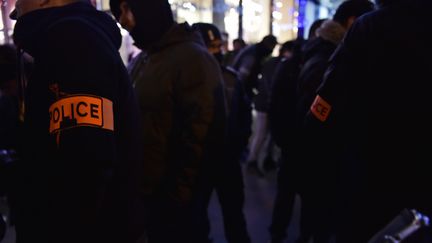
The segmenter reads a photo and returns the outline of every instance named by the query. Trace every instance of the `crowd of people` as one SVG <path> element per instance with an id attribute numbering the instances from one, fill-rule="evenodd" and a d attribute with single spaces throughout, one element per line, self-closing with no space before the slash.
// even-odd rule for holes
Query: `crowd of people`
<path id="1" fill-rule="evenodd" d="M 258 43 L 248 45 L 240 38 L 234 40 L 235 50 L 223 53 L 223 33 L 212 23 L 176 23 L 168 0 L 110 0 L 111 16 L 98 10 L 87 0 L 18 0 L 11 17 L 17 20 L 13 35 L 14 45 L 0 45 L 0 196 L 6 196 L 10 207 L 10 223 L 15 226 L 17 243 L 75 243 L 79 242 L 116 243 L 212 243 L 207 209 L 213 192 L 217 193 L 222 212 L 226 240 L 230 243 L 252 243 L 243 209 L 245 201 L 242 162 L 246 164 L 247 170 L 261 177 L 269 170 L 277 168 L 277 190 L 269 232 L 269 243 L 283 243 L 292 216 L 295 196 L 301 197 L 301 231 L 296 242 L 337 243 L 367 243 L 374 235 L 403 210 L 412 208 L 432 217 L 432 202 L 429 193 L 428 164 L 431 160 L 429 139 L 432 135 L 429 92 L 432 67 L 428 10 L 432 5 L 430 0 L 382 0 L 375 3 L 368 0 L 346 0 L 340 4 L 331 18 L 314 21 L 307 39 L 300 37 L 281 44 L 278 56 L 270 56 L 279 42 L 274 35 L 267 35 Z M 117 22 L 128 32 L 141 52 L 125 67 L 119 53 L 122 38 Z M 431 228 L 424 227 L 406 242 L 432 243 Z M 281 158 L 274 162 L 273 146 L 280 148 Z M 0 214 L 0 242 L 6 225 Z M 257 157 L 265 150 L 264 164 Z"/>

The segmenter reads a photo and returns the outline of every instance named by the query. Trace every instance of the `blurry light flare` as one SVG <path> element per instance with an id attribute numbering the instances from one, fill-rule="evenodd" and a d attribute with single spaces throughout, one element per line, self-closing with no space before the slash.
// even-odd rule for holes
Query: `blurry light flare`
<path id="1" fill-rule="evenodd" d="M 281 12 L 275 11 L 273 11 L 272 14 L 273 17 L 278 20 L 281 20 L 283 16 Z"/>
<path id="2" fill-rule="evenodd" d="M 190 9 L 189 10 L 194 12 L 195 10 L 196 12 L 196 7 L 190 2 L 185 2 L 187 3 L 183 3 L 182 7 L 186 9 Z"/>
<path id="3" fill-rule="evenodd" d="M 263 11 L 263 7 L 262 5 L 250 0 L 245 0 L 243 4 L 243 6 L 247 6 L 252 10 L 256 12 L 262 13 Z"/>

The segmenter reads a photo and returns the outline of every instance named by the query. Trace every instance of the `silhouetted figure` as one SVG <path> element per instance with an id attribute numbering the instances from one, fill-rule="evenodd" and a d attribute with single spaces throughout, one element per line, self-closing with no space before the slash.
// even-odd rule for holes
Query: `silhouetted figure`
<path id="1" fill-rule="evenodd" d="M 213 191 L 217 193 L 222 212 L 225 232 L 225 236 L 228 242 L 235 243 L 249 243 L 250 241 L 244 214 L 243 211 L 244 199 L 244 188 L 243 177 L 240 165 L 240 158 L 247 145 L 251 130 L 251 105 L 244 91 L 244 87 L 238 78 L 235 71 L 222 65 L 221 39 L 221 35 L 216 26 L 206 23 L 197 23 L 192 26 L 200 32 L 209 51 L 219 61 L 223 76 L 226 98 L 228 121 L 227 128 L 227 132 L 224 144 L 219 151 L 224 157 L 220 160 L 214 160 L 204 165 L 203 186 L 205 201 L 205 206 L 202 213 L 202 220 L 198 226 L 200 243 L 211 242 L 208 238 L 210 231 L 210 224 L 207 212 L 208 205 Z"/>
<path id="2" fill-rule="evenodd" d="M 330 151 L 323 148 L 328 144 L 324 143 L 317 146 L 316 141 L 304 135 L 308 130 L 301 132 L 298 138 L 301 147 L 297 148 L 299 166 L 298 171 L 300 175 L 302 207 L 301 227 L 305 237 L 313 236 L 315 242 L 328 242 L 330 234 L 334 232 L 332 218 L 335 202 L 335 186 L 336 188 L 335 173 L 338 168 L 331 165 L 333 164 L 322 163 L 319 158 Z M 314 99 L 317 89 L 321 83 L 326 70 L 328 66 L 328 60 L 342 41 L 346 32 L 357 18 L 366 13 L 374 10 L 374 4 L 367 0 L 349 0 L 341 3 L 337 9 L 332 19 L 324 22 L 315 32 L 317 37 L 306 44 L 303 50 L 304 54 L 303 66 L 299 75 L 297 95 L 297 116 L 299 123 L 298 129 L 301 130 L 302 126 L 302 121 Z M 317 151 L 313 153 L 306 152 L 313 148 Z M 307 242 L 308 238 L 300 239 L 301 242 Z"/>
<path id="3" fill-rule="evenodd" d="M 247 46 L 244 40 L 239 38 L 235 39 L 234 39 L 232 43 L 233 45 L 233 49 L 224 54 L 223 65 L 228 66 L 232 66 L 233 62 L 237 55 L 241 50 Z"/>
<path id="4" fill-rule="evenodd" d="M 431 215 L 430 179 L 430 170 L 426 167 L 431 159 L 429 138 L 432 134 L 431 123 L 430 96 L 432 69 L 430 58 L 432 56 L 430 18 L 429 10 L 432 6 L 432 2 L 425 0 L 390 0 L 380 9 L 362 17 L 354 24 L 332 58 L 323 83 L 319 89 L 305 124 L 313 141 L 322 141 L 329 145 L 324 148 L 331 149 L 329 153 L 321 154 L 319 163 L 336 169 L 339 188 L 338 218 L 338 242 L 365 242 L 405 208 L 414 208 L 427 215 Z M 411 242 L 431 242 L 430 227 L 424 240 L 417 239 Z M 401 14 L 405 14 L 406 18 L 400 18 Z"/>
<path id="5" fill-rule="evenodd" d="M 28 82 L 22 82 L 25 97 L 24 110 L 23 137 L 20 141 L 20 159 L 17 163 L 16 186 L 16 223 L 17 243 L 38 242 L 52 243 L 56 242 L 73 243 L 85 241 L 92 242 L 134 242 L 139 234 L 132 217 L 142 217 L 136 210 L 138 182 L 135 173 L 143 170 L 138 166 L 142 161 L 139 154 L 140 142 L 136 134 L 140 132 L 138 120 L 139 112 L 137 103 L 125 68 L 118 52 L 121 42 L 120 30 L 110 16 L 97 10 L 88 1 L 60 0 L 48 0 L 46 1 L 18 1 L 16 7 L 17 20 L 14 31 L 14 40 L 18 47 L 34 58 L 34 68 Z"/>
<path id="6" fill-rule="evenodd" d="M 224 154 L 219 151 L 225 139 L 225 110 L 222 78 L 219 65 L 203 43 L 200 33 L 195 31 L 186 23 L 178 24 L 174 22 L 170 6 L 167 0 L 128 0 L 124 1 L 111 0 L 111 9 L 122 26 L 129 31 L 137 46 L 144 51 L 131 63 L 130 72 L 138 97 L 141 110 L 144 144 L 142 148 L 145 167 L 143 190 L 146 196 L 147 220 L 147 234 L 150 243 L 182 242 L 187 243 L 191 242 L 196 234 L 196 225 L 197 217 L 194 213 L 196 205 L 195 200 L 201 201 L 201 194 L 199 182 L 204 164 L 222 160 Z"/>

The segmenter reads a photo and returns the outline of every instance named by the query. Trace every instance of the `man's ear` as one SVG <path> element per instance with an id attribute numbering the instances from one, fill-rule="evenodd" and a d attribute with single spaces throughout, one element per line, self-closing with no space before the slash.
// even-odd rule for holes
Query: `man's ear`
<path id="1" fill-rule="evenodd" d="M 134 28 L 135 24 L 135 17 L 132 12 L 130 7 L 127 1 L 122 1 L 120 4 L 120 11 L 119 22 L 126 30 L 130 31 Z"/>

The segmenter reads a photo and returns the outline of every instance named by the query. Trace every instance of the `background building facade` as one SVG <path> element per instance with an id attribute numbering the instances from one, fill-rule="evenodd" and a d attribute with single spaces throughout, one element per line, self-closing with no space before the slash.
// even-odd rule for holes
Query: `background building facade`
<path id="1" fill-rule="evenodd" d="M 271 34 L 275 35 L 280 43 L 297 38 L 299 36 L 305 37 L 311 24 L 315 19 L 331 17 L 336 7 L 344 0 L 169 0 L 174 14 L 175 19 L 179 22 L 187 22 L 191 24 L 198 22 L 204 22 L 213 23 L 228 35 L 228 42 L 230 46 L 233 39 L 241 37 L 248 43 L 254 43 L 259 41 L 266 35 Z M 0 44 L 8 43 L 12 43 L 12 36 L 14 21 L 9 20 L 9 14 L 12 10 L 15 4 L 15 0 L 0 0 L 1 6 L 0 33 Z M 124 42 L 121 50 L 122 56 L 125 62 L 136 52 L 132 39 L 128 36 L 127 32 L 123 30 Z M 91 0 L 94 5 L 99 9 L 109 12 L 109 0 Z"/>

